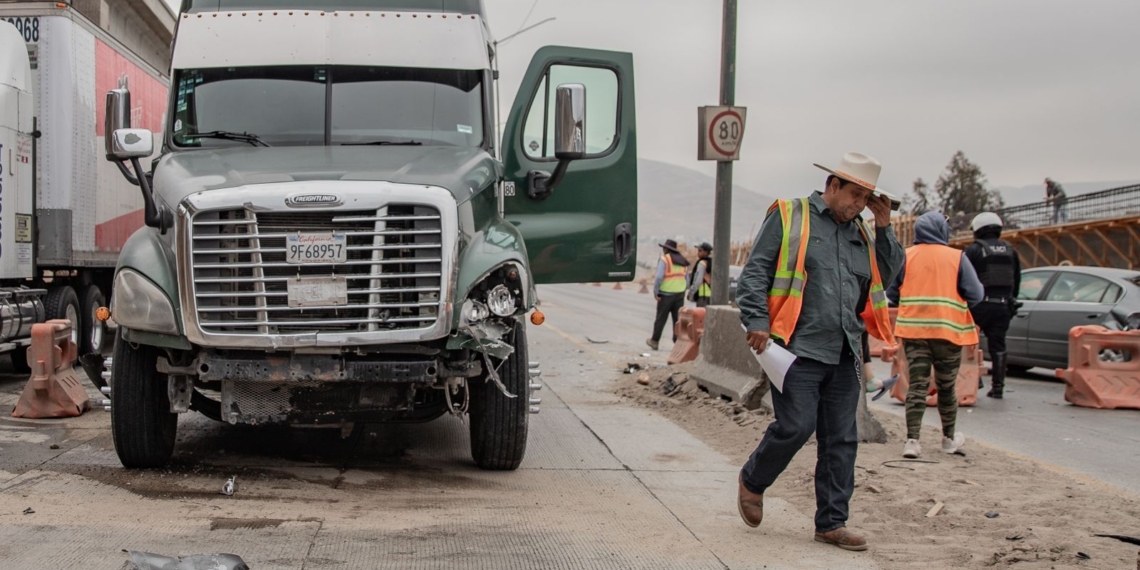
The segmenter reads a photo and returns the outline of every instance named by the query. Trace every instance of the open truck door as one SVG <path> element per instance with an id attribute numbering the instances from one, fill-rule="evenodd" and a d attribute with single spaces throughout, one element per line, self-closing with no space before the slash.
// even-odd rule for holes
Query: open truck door
<path id="1" fill-rule="evenodd" d="M 563 47 L 544 47 L 536 53 L 521 84 L 504 130 L 502 144 L 505 172 L 504 213 L 523 235 L 536 284 L 632 281 L 636 270 L 637 166 L 633 54 Z"/>

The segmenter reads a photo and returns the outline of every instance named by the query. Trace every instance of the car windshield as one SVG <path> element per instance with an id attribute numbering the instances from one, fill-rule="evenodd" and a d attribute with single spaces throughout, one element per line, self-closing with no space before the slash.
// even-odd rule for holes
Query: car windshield
<path id="1" fill-rule="evenodd" d="M 177 88 L 172 130 L 175 145 L 185 147 L 372 145 L 392 144 L 475 147 L 484 145 L 484 110 L 481 71 L 351 66 L 279 66 L 254 68 L 219 68 L 180 70 L 176 73 Z"/>

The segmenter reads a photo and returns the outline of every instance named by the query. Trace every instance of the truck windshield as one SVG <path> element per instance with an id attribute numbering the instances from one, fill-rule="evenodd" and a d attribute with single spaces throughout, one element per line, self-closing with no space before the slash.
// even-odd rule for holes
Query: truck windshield
<path id="1" fill-rule="evenodd" d="M 374 145 L 393 144 L 476 147 L 484 145 L 483 71 L 350 66 L 281 66 L 277 67 L 192 69 L 176 71 L 175 111 L 172 129 L 175 145 L 186 147 L 217 147 L 250 146 L 249 135 L 269 146 Z M 216 132 L 248 136 L 204 136 Z"/>

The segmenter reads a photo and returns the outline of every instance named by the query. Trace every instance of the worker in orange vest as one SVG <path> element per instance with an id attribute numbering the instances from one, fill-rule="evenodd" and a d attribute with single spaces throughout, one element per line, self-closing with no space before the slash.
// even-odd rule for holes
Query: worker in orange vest
<path id="1" fill-rule="evenodd" d="M 847 153 L 834 169 L 815 165 L 828 172 L 824 190 L 802 199 L 780 200 L 771 207 L 738 282 L 737 301 L 749 346 L 759 354 L 772 342 L 780 343 L 797 358 L 786 374 L 782 388 L 771 390 L 775 419 L 741 471 L 738 486 L 737 510 L 747 526 L 757 527 L 763 519 L 763 496 L 814 432 L 817 436 L 815 540 L 849 550 L 867 550 L 867 540 L 846 527 L 854 484 L 854 470 L 858 441 L 856 420 L 859 398 L 866 398 L 859 374 L 864 331 L 890 344 L 894 344 L 884 286 L 891 281 L 903 262 L 903 250 L 890 226 L 893 200 L 876 187 L 881 168 L 879 161 L 859 153 Z M 860 217 L 867 206 L 874 214 L 873 228 Z"/>
<path id="2" fill-rule="evenodd" d="M 962 347 L 976 345 L 978 341 L 977 330 L 969 309 L 983 300 L 984 290 L 973 266 L 962 251 L 948 246 L 949 228 L 947 217 L 938 212 L 926 212 L 914 223 L 915 245 L 907 249 L 906 262 L 887 294 L 889 299 L 898 306 L 895 336 L 901 339 L 908 365 L 910 387 L 906 400 L 906 420 L 908 433 L 903 454 L 907 459 L 921 456 L 919 440 L 930 380 L 931 367 L 934 371 L 938 406 L 943 431 L 942 451 L 951 454 L 960 450 L 965 441 L 964 435 L 956 429 L 957 403 L 956 382 L 961 362 Z"/>

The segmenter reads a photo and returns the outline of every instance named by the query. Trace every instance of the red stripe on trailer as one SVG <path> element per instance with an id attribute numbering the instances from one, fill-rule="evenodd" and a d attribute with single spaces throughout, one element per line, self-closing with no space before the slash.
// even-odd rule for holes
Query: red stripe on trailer
<path id="1" fill-rule="evenodd" d="M 144 209 L 139 209 L 95 226 L 95 239 L 96 247 L 99 251 L 116 252 L 120 251 L 128 238 L 138 229 L 144 225 Z"/>
<path id="2" fill-rule="evenodd" d="M 97 136 L 104 136 L 105 108 L 104 102 L 107 92 L 118 87 L 120 77 L 126 76 L 131 94 L 132 107 L 131 111 L 132 127 L 148 129 L 156 133 L 162 133 L 162 116 L 165 108 L 168 91 L 167 87 L 102 41 L 96 38 L 95 42 L 96 60 L 95 105 L 97 112 L 96 128 Z"/>

